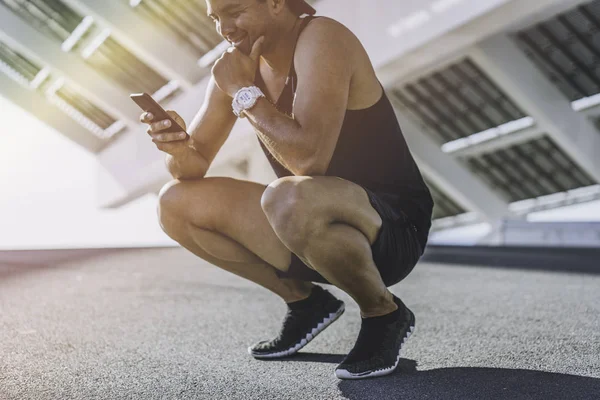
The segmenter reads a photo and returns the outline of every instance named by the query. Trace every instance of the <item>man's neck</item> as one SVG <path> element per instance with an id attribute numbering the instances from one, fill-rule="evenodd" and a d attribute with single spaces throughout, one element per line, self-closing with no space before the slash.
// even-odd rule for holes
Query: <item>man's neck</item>
<path id="1" fill-rule="evenodd" d="M 293 16 L 294 20 L 290 20 L 290 23 L 286 24 L 288 28 L 282 32 L 281 38 L 273 44 L 272 48 L 268 51 L 262 54 L 262 60 L 275 75 L 287 75 L 294 54 L 293 54 L 297 39 L 300 26 L 301 19 Z"/>

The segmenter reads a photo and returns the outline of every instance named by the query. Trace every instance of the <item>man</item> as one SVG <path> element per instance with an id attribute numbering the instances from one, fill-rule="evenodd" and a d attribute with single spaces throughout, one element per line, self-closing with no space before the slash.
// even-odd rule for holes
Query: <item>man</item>
<path id="1" fill-rule="evenodd" d="M 149 132 L 158 148 L 167 153 L 167 165 L 175 180 L 164 187 L 160 195 L 159 220 L 166 233 L 190 251 L 213 264 L 256 283 L 279 295 L 289 306 L 279 337 L 250 346 L 249 353 L 256 358 L 274 358 L 292 355 L 343 314 L 345 304 L 314 282 L 333 284 L 350 295 L 360 306 L 362 322 L 356 345 L 334 372 L 341 379 L 356 379 L 390 374 L 397 366 L 401 347 L 414 328 L 415 315 L 386 288 L 405 278 L 423 253 L 431 223 L 432 198 L 405 143 L 390 103 L 360 42 L 346 27 L 329 18 L 300 17 L 316 11 L 302 0 L 206 0 L 208 14 L 215 22 L 217 31 L 233 45 L 214 65 L 204 104 L 191 124 L 189 140 L 184 133 L 161 133 L 164 121 L 152 121 L 152 115 L 142 115 L 142 121 L 150 125 Z M 279 178 L 269 185 L 221 177 L 203 177 L 238 117 L 250 120 L 264 151 Z M 171 115 L 185 127 L 183 120 L 170 110 Z"/>

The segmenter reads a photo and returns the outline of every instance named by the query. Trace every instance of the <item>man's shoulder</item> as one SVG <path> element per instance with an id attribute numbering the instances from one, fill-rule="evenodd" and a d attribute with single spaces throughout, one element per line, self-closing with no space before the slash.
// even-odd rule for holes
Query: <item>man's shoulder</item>
<path id="1" fill-rule="evenodd" d="M 298 39 L 297 47 L 301 55 L 306 51 L 313 53 L 317 49 L 328 52 L 333 53 L 343 54 L 347 56 L 351 55 L 355 49 L 359 49 L 361 45 L 355 35 L 345 26 L 341 23 L 329 17 L 317 17 L 308 22 L 308 23 Z"/>
<path id="2" fill-rule="evenodd" d="M 356 40 L 355 35 L 344 25 L 338 21 L 328 17 L 323 17 L 315 17 L 310 21 L 308 23 L 301 35 L 299 40 L 305 39 L 309 37 L 314 39 L 316 37 L 324 40 L 326 39 L 331 40 L 335 39 L 336 42 L 340 40 Z"/>
<path id="3" fill-rule="evenodd" d="M 345 30 L 349 31 L 347 27 L 340 22 L 332 18 L 323 16 L 318 16 L 316 17 L 306 17 L 312 19 L 308 22 L 306 30 L 310 26 L 314 28 L 317 27 L 318 29 Z"/>

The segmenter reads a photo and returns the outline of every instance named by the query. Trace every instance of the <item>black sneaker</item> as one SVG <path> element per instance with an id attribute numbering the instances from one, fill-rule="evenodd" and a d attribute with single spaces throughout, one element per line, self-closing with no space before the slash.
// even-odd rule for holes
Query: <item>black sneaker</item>
<path id="1" fill-rule="evenodd" d="M 335 370 L 336 377 L 343 379 L 362 379 L 386 375 L 392 373 L 396 368 L 399 362 L 401 350 L 405 342 L 415 330 L 415 315 L 394 295 L 394 300 L 398 306 L 398 310 L 384 316 L 362 319 L 361 328 L 356 344 L 347 356 Z"/>
<path id="2" fill-rule="evenodd" d="M 262 341 L 248 348 L 248 352 L 255 358 L 277 358 L 289 356 L 296 353 L 327 327 L 339 318 L 344 312 L 344 303 L 336 298 L 330 293 L 319 286 L 314 285 L 309 298 L 288 305 L 288 310 L 278 337 L 269 341 Z"/>

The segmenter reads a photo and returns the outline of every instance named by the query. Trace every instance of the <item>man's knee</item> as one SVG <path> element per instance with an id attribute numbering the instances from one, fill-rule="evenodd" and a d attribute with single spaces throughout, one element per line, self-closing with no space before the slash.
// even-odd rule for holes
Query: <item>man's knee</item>
<path id="1" fill-rule="evenodd" d="M 173 180 L 163 186 L 158 195 L 158 206 L 157 210 L 159 223 L 162 229 L 168 234 L 178 225 L 175 221 L 182 218 L 181 212 L 185 194 L 184 182 Z"/>
<path id="2" fill-rule="evenodd" d="M 308 203 L 307 185 L 297 177 L 280 178 L 267 186 L 261 198 L 261 207 L 264 212 L 270 221 L 275 223 L 294 219 L 303 214 L 307 211 Z"/>
<path id="3" fill-rule="evenodd" d="M 277 180 L 268 185 L 261 198 L 261 206 L 271 225 L 277 234 L 285 241 L 288 246 L 301 247 L 306 244 L 308 233 L 314 230 L 316 206 L 313 195 L 314 189 L 309 177 L 285 177 Z"/>

